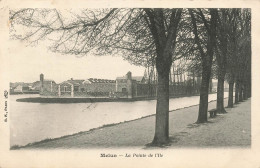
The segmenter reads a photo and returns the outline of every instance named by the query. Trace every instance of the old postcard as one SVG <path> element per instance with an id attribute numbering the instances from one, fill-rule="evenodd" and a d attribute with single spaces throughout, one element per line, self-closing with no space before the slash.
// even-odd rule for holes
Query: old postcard
<path id="1" fill-rule="evenodd" d="M 259 87 L 259 61 L 257 52 L 260 34 L 260 1 L 143 1 L 139 0 L 125 1 L 110 1 L 106 0 L 94 1 L 62 1 L 58 0 L 26 1 L 21 0 L 9 1 L 0 0 L 0 32 L 1 36 L 0 61 L 1 82 L 0 137 L 0 167 L 152 167 L 245 167 L 260 168 L 260 143 Z"/>

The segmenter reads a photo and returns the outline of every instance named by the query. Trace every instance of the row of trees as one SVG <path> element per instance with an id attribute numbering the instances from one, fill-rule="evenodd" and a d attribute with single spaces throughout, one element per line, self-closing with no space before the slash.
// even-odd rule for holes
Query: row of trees
<path id="1" fill-rule="evenodd" d="M 250 90 L 251 72 L 251 31 L 251 14 L 249 9 L 209 9 L 209 14 L 205 15 L 205 12 L 201 9 L 189 9 L 192 25 L 193 23 L 193 32 L 201 60 L 196 64 L 200 64 L 202 76 L 202 81 L 200 102 L 206 102 L 200 105 L 198 123 L 205 122 L 207 121 L 207 92 L 209 84 L 209 79 L 214 76 L 218 79 L 217 94 L 217 105 L 216 109 L 218 113 L 225 113 L 224 102 L 224 82 L 226 78 L 230 84 L 229 89 L 229 107 L 233 107 L 233 89 L 234 81 L 236 84 L 236 95 L 240 97 L 239 101 L 248 98 Z M 205 18 L 210 16 L 210 20 Z M 236 42 L 240 41 L 240 43 Z"/>
<path id="2" fill-rule="evenodd" d="M 233 95 L 232 87 L 235 82 L 236 88 L 235 101 L 237 102 L 250 96 L 251 87 L 251 26 L 251 14 L 249 9 L 184 9 L 180 8 L 176 9 L 145 8 L 131 9 L 88 9 L 73 11 L 73 10 L 41 9 L 23 9 L 10 11 L 10 24 L 11 22 L 10 34 L 12 39 L 19 39 L 27 42 L 30 44 L 38 44 L 39 41 L 48 41 L 50 49 L 54 52 L 59 52 L 64 54 L 85 55 L 89 54 L 102 55 L 112 54 L 115 55 L 121 55 L 127 60 L 136 65 L 140 65 L 149 68 L 149 73 L 156 70 L 157 86 L 157 97 L 156 114 L 155 133 L 152 145 L 160 145 L 168 143 L 169 139 L 169 87 L 172 64 L 181 59 L 186 61 L 188 66 L 187 71 L 201 75 L 200 98 L 200 102 L 197 123 L 207 122 L 209 84 L 211 79 L 214 75 L 218 80 L 217 107 L 217 111 L 221 113 L 225 112 L 223 103 L 224 85 L 224 79 L 228 80 L 230 86 L 229 107 L 233 106 Z"/>

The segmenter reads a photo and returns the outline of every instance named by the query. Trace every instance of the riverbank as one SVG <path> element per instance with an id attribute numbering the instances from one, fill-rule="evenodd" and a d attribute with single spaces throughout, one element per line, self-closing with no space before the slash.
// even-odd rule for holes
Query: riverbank
<path id="1" fill-rule="evenodd" d="M 169 116 L 170 124 L 169 126 L 171 143 L 169 148 L 184 147 L 184 148 L 197 147 L 250 147 L 251 143 L 251 100 L 249 99 L 237 105 L 233 108 L 226 108 L 227 114 L 220 114 L 214 118 L 209 118 L 209 122 L 204 124 L 193 124 L 196 122 L 198 111 L 198 105 L 193 106 L 171 111 Z M 27 145 L 23 147 L 15 146 L 11 149 L 38 149 L 77 148 L 94 148 L 92 149 L 101 148 L 145 148 L 145 145 L 152 141 L 154 133 L 155 116 L 151 115 L 143 118 L 117 124 L 112 124 L 88 131 L 53 139 L 48 139 Z M 209 103 L 209 110 L 216 108 L 216 101 L 214 101 Z M 227 99 L 225 99 L 225 105 L 227 105 Z"/>
<path id="2" fill-rule="evenodd" d="M 10 92 L 10 95 L 17 95 L 28 94 L 26 95 L 31 94 L 39 94 L 39 91 L 24 91 L 22 92 Z"/>
<path id="3" fill-rule="evenodd" d="M 75 98 L 68 97 L 64 98 L 66 97 L 58 98 L 60 97 L 34 97 L 30 98 L 30 97 L 28 98 L 22 98 L 15 100 L 18 102 L 38 103 L 85 103 L 104 102 L 128 102 L 139 101 L 152 100 L 156 100 L 157 97 L 143 97 L 125 98 L 115 98 L 97 97 L 73 97 Z M 184 95 L 170 96 L 170 99 L 185 97 L 199 96 L 198 95 L 200 94 L 196 94 L 192 95 Z M 214 93 L 209 93 L 212 94 L 216 94 Z"/>

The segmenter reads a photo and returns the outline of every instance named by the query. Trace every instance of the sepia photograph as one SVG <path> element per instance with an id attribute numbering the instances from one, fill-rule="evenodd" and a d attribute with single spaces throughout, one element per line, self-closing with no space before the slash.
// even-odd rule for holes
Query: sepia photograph
<path id="1" fill-rule="evenodd" d="M 255 100 L 251 98 L 256 92 L 252 86 L 256 79 L 253 69 L 253 46 L 258 45 L 251 40 L 258 39 L 259 34 L 253 36 L 252 23 L 253 11 L 251 6 L 192 7 L 168 6 L 115 7 L 108 5 L 90 7 L 86 6 L 71 7 L 67 6 L 55 6 L 53 1 L 51 6 L 14 6 L 1 9 L 8 13 L 6 51 L 1 49 L 5 59 L 1 73 L 6 73 L 5 84 L 2 92 L 3 106 L 3 124 L 8 136 L 6 149 L 10 155 L 37 152 L 42 154 L 51 151 L 65 154 L 77 151 L 86 152 L 93 151 L 92 158 L 117 159 L 167 159 L 171 152 L 181 153 L 187 150 L 195 151 L 198 159 L 201 152 L 218 150 L 219 154 L 208 155 L 212 161 L 218 162 L 218 156 L 224 151 L 223 156 L 232 157 L 227 152 L 240 153 L 251 153 L 247 156 L 256 154 L 255 141 L 259 136 L 254 136 L 252 116 L 259 122 L 259 116 L 251 114 Z M 218 163 L 218 167 L 232 167 L 239 163 Z M 31 163 L 30 167 L 46 167 L 59 166 L 53 162 L 49 165 L 45 166 Z M 251 167 L 259 168 L 260 162 L 252 163 Z M 193 167 L 189 164 L 182 162 L 182 167 Z M 84 166 L 69 164 L 63 167 Z M 194 167 L 205 167 L 205 163 Z M 99 167 L 113 167 L 112 164 Z M 210 164 L 206 167 L 217 167 Z M 240 167 L 248 167 L 243 163 Z M 167 164 L 162 167 L 172 167 Z"/>

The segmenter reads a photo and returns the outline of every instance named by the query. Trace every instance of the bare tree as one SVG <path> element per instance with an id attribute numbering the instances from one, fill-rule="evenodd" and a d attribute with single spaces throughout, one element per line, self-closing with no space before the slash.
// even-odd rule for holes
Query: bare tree
<path id="1" fill-rule="evenodd" d="M 209 81 L 210 83 L 211 71 L 212 63 L 214 51 L 216 44 L 216 35 L 217 13 L 217 9 L 207 9 L 203 11 L 202 9 L 198 9 L 194 10 L 193 9 L 189 9 L 190 14 L 193 27 L 193 30 L 196 46 L 197 44 L 198 48 L 200 55 L 202 67 L 202 80 L 200 88 L 200 98 L 199 111 L 197 123 L 202 123 L 207 121 L 208 103 Z M 200 25 L 204 25 L 199 27 L 196 23 L 200 21 Z"/>
<path id="2" fill-rule="evenodd" d="M 228 39 L 228 45 L 227 68 L 227 78 L 229 85 L 229 92 L 228 107 L 232 108 L 233 106 L 233 94 L 234 84 L 235 82 L 238 63 L 238 55 L 239 57 L 238 51 L 239 45 L 238 47 L 239 28 L 239 18 L 241 14 L 239 13 L 242 12 L 238 9 L 233 9 L 230 11 L 230 15 L 231 21 L 229 22 L 230 26 L 229 34 Z"/>
<path id="3" fill-rule="evenodd" d="M 228 64 L 227 68 L 228 72 L 229 90 L 229 98 L 228 107 L 233 107 L 233 86 L 235 82 L 235 103 L 239 103 L 238 102 L 248 98 L 251 94 L 251 13 L 249 9 L 232 9 L 231 16 L 232 20 L 230 22 L 231 27 L 229 37 L 229 49 Z"/>
<path id="4" fill-rule="evenodd" d="M 246 99 L 251 96 L 251 14 L 250 9 L 242 9 L 241 16 L 241 20 L 240 25 L 241 29 L 240 34 L 241 35 L 239 41 L 240 41 L 239 46 L 239 54 L 240 60 L 239 58 L 238 73 L 238 77 L 236 82 L 238 82 L 239 88 L 239 101 Z"/>
<path id="5" fill-rule="evenodd" d="M 218 22 L 217 27 L 217 46 L 215 52 L 216 50 L 216 61 L 218 69 L 218 73 L 217 76 L 218 80 L 217 91 L 217 107 L 216 109 L 218 113 L 226 113 L 226 111 L 224 107 L 224 83 L 225 79 L 226 71 L 227 64 L 228 40 L 230 25 L 229 9 L 228 9 L 223 8 L 218 10 L 217 17 Z"/>
<path id="6" fill-rule="evenodd" d="M 12 25 L 10 33 L 12 38 L 24 40 L 32 44 L 37 44 L 40 40 L 51 42 L 50 47 L 52 51 L 66 54 L 83 55 L 90 53 L 98 55 L 109 54 L 118 54 L 123 55 L 127 59 L 133 59 L 137 62 L 142 57 L 148 56 L 155 59 L 158 76 L 157 95 L 156 118 L 155 135 L 152 144 L 157 145 L 168 143 L 169 137 L 169 72 L 171 67 L 178 30 L 178 26 L 181 19 L 182 9 L 152 9 L 147 8 L 143 9 L 89 9 L 78 11 L 69 10 L 61 11 L 54 9 L 23 9 L 15 11 L 10 11 L 10 21 Z"/>

